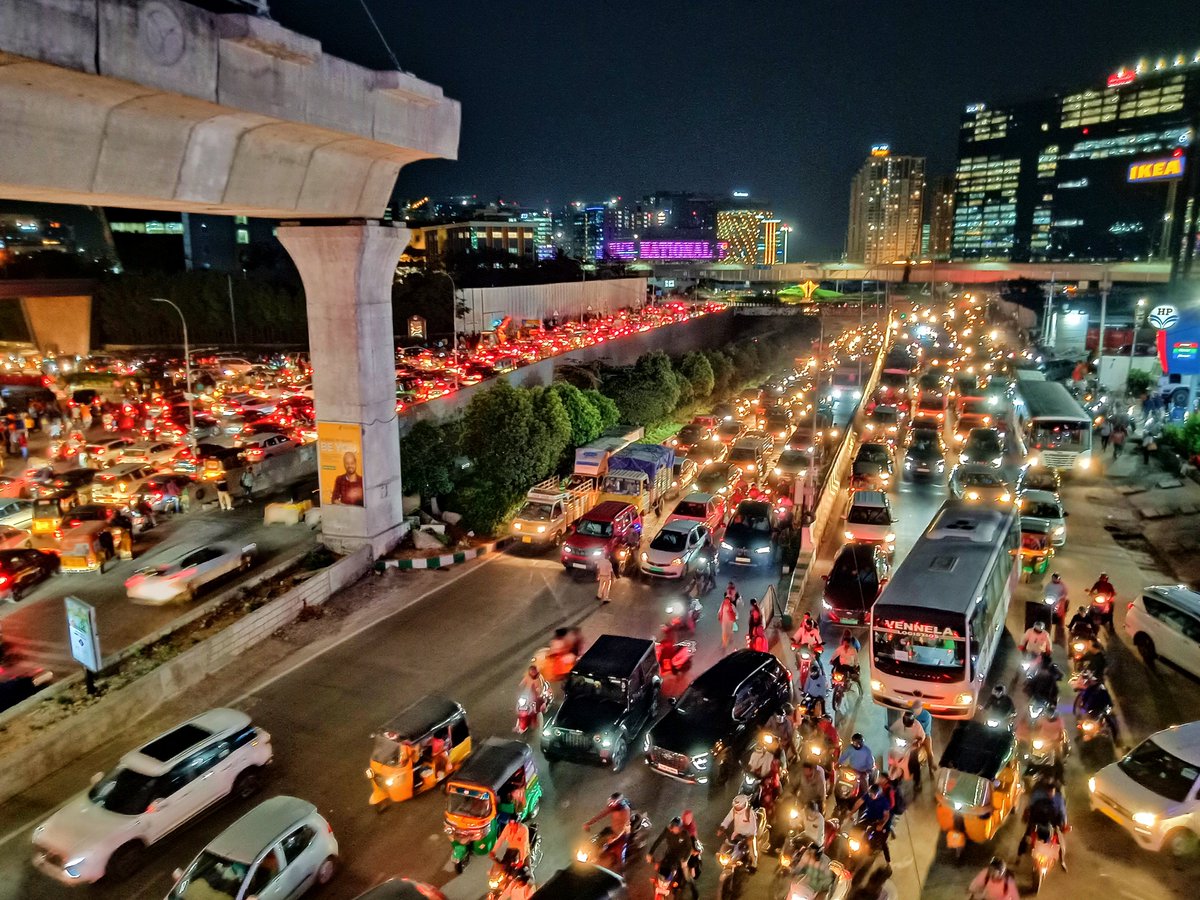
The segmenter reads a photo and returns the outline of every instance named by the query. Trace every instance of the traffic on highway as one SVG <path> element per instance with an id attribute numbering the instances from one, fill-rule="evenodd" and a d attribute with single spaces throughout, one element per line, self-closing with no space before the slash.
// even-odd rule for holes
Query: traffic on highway
<path id="1" fill-rule="evenodd" d="M 387 596 L 428 588 L 414 602 L 282 660 L 245 685 L 203 688 L 0 809 L 0 897 L 60 897 L 81 890 L 102 898 L 385 897 L 869 898 L 1062 896 L 1101 889 L 1141 897 L 1189 896 L 1200 837 L 1200 701 L 1189 673 L 1200 673 L 1200 600 L 1147 557 L 1131 557 L 1106 532 L 1105 461 L 1091 443 L 1092 421 L 1069 391 L 1025 390 L 1019 373 L 1027 348 L 968 294 L 938 306 L 902 306 L 884 322 L 849 325 L 825 346 L 797 347 L 795 365 L 697 415 L 661 445 L 626 430 L 578 450 L 571 471 L 533 487 L 509 528 L 511 551 L 474 560 L 430 583 L 391 571 L 372 590 Z M 177 596 L 169 566 L 134 585 L 152 598 Z M 219 565 L 242 565 L 239 546 L 226 545 Z"/>

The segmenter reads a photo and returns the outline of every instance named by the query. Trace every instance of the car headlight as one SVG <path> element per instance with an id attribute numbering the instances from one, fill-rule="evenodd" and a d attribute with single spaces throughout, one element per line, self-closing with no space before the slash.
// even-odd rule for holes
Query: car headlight
<path id="1" fill-rule="evenodd" d="M 590 555 L 593 557 L 599 557 L 603 556 L 603 550 L 593 550 Z"/>
<path id="2" fill-rule="evenodd" d="M 1056 535 L 1061 535 L 1065 533 L 1065 526 L 1054 526 L 1053 533 Z"/>
<path id="3" fill-rule="evenodd" d="M 602 735 L 597 735 L 596 738 L 599 742 L 602 748 L 606 749 L 611 748 L 613 742 L 611 737 L 606 734 Z"/>
<path id="4" fill-rule="evenodd" d="M 971 500 L 979 500 L 979 495 L 977 491 L 968 491 L 966 494 L 967 498 Z"/>
<path id="5" fill-rule="evenodd" d="M 746 467 L 748 471 L 755 471 L 756 467 L 754 463 L 749 463 Z"/>
<path id="6" fill-rule="evenodd" d="M 881 692 L 884 686 L 882 682 L 878 680 L 873 679 L 870 681 L 870 685 L 873 692 Z"/>
<path id="7" fill-rule="evenodd" d="M 1091 459 L 1087 458 L 1082 458 L 1079 462 L 1081 468 L 1086 470 L 1090 468 L 1091 463 Z"/>
<path id="8" fill-rule="evenodd" d="M 544 533 L 546 530 L 546 526 L 542 525 L 539 525 L 536 530 L 537 530 L 537 533 Z"/>
<path id="9" fill-rule="evenodd" d="M 1089 793 L 1094 793 L 1096 788 L 1096 780 L 1094 776 L 1088 778 L 1087 782 Z"/>
<path id="10" fill-rule="evenodd" d="M 770 549 L 769 545 L 764 547 L 756 548 L 755 553 L 762 554 L 769 553 Z"/>
<path id="11" fill-rule="evenodd" d="M 520 522 L 514 522 L 513 525 L 513 529 L 517 531 L 518 531 L 522 530 L 523 526 Z"/>
<path id="12" fill-rule="evenodd" d="M 640 554 L 641 561 L 646 562 L 648 559 L 648 555 L 645 551 Z"/>
<path id="13" fill-rule="evenodd" d="M 992 465 L 998 466 L 1002 464 L 1003 460 L 1003 456 L 998 456 L 992 460 Z"/>
<path id="14" fill-rule="evenodd" d="M 944 471 L 945 465 L 944 460 L 938 460 L 936 464 L 938 472 Z"/>
<path id="15" fill-rule="evenodd" d="M 1137 824 L 1147 828 L 1151 828 L 1155 826 L 1157 822 L 1158 816 L 1150 812 L 1141 811 L 1133 813 L 1132 820 Z"/>
<path id="16" fill-rule="evenodd" d="M 1006 491 L 1000 495 L 1000 502 L 1011 502 L 1011 497 L 1010 493 Z"/>
<path id="17" fill-rule="evenodd" d="M 550 728 L 544 728 L 542 731 L 542 738 L 548 739 L 552 737 L 552 732 Z"/>
<path id="18" fill-rule="evenodd" d="M 691 761 L 694 767 L 698 770 L 706 770 L 709 764 L 709 754 L 706 753 L 691 757 Z"/>
<path id="19" fill-rule="evenodd" d="M 960 454 L 960 463 L 966 464 L 969 459 L 968 453 L 964 452 Z"/>
<path id="20" fill-rule="evenodd" d="M 774 475 L 778 476 L 782 474 L 780 468 L 776 466 L 773 470 Z"/>
<path id="21" fill-rule="evenodd" d="M 734 548 L 726 542 L 722 540 L 720 544 L 721 549 L 730 550 Z"/>
<path id="22" fill-rule="evenodd" d="M 913 467 L 913 461 L 909 459 L 905 459 L 904 464 L 904 468 L 907 470 L 911 470 Z"/>
<path id="23" fill-rule="evenodd" d="M 671 565 L 680 565 L 683 563 L 683 559 L 679 557 L 672 559 Z"/>
<path id="24" fill-rule="evenodd" d="M 968 705 L 974 700 L 974 694 L 967 692 L 956 694 L 956 703 L 960 705 Z"/>

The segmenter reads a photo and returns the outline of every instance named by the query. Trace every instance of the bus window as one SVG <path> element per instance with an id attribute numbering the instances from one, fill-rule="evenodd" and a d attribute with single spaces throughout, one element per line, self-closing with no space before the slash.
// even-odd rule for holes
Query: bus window
<path id="1" fill-rule="evenodd" d="M 961 671 L 966 665 L 966 643 L 961 636 L 953 636 L 948 629 L 926 631 L 890 629 L 877 618 L 873 638 L 873 664 L 883 671 L 892 674 L 929 680 L 950 680 L 961 677 Z"/>

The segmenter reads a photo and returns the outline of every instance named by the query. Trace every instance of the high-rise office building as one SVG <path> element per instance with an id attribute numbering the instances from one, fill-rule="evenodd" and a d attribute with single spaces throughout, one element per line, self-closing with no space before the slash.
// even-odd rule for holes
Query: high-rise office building
<path id="1" fill-rule="evenodd" d="M 928 228 L 928 238 L 927 245 L 923 250 L 923 255 L 927 258 L 935 260 L 946 260 L 950 258 L 953 238 L 954 214 L 955 180 L 954 175 L 939 175 L 930 180 L 927 191 L 927 206 L 923 228 Z"/>
<path id="2" fill-rule="evenodd" d="M 953 257 L 957 259 L 998 259 L 1020 261 L 1178 259 L 1186 250 L 1189 262 L 1195 252 L 1197 179 L 1184 177 L 1197 167 L 1196 136 L 1200 123 L 1200 53 L 1143 63 L 1111 74 L 1105 83 L 1009 105 L 974 104 L 966 108 L 961 125 L 953 216 Z"/>
<path id="3" fill-rule="evenodd" d="M 892 155 L 887 145 L 876 145 L 852 182 L 849 229 L 847 239 L 847 256 L 850 261 L 874 264 L 914 259 L 920 254 L 925 162 L 923 157 Z"/>
<path id="4" fill-rule="evenodd" d="M 722 261 L 745 266 L 762 265 L 774 265 L 782 262 L 782 237 L 779 231 L 781 222 L 768 209 L 749 209 L 718 210 L 716 234 Z"/>

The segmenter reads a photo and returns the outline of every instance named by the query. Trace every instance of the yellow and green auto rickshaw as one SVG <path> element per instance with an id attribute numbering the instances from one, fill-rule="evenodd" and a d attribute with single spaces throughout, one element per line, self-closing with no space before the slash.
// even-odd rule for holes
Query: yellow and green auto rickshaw
<path id="1" fill-rule="evenodd" d="M 445 818 L 445 830 L 452 844 L 452 860 L 456 873 L 461 874 L 472 855 L 485 855 L 492 851 L 504 823 L 513 818 L 522 821 L 536 816 L 542 792 L 534 756 L 529 746 L 518 741 L 489 738 L 476 751 L 460 770 L 446 782 L 448 802 Z"/>
<path id="2" fill-rule="evenodd" d="M 977 721 L 963 721 L 956 726 L 942 756 L 936 791 L 936 814 L 939 825 L 946 834 L 946 846 L 960 858 L 967 841 L 983 843 L 991 840 L 1019 803 L 1023 788 L 1015 736 L 1005 728 L 996 728 Z"/>
<path id="3" fill-rule="evenodd" d="M 33 500 L 32 509 L 32 519 L 30 527 L 33 546 L 39 549 L 49 549 L 55 547 L 61 533 L 64 519 L 77 504 L 78 499 L 75 490 L 62 490 L 42 494 Z"/>
<path id="4" fill-rule="evenodd" d="M 434 786 L 459 769 L 471 750 L 471 741 L 465 710 L 455 701 L 443 697 L 429 696 L 417 701 L 384 725 L 373 737 L 374 743 L 369 766 L 366 773 L 372 785 L 369 803 L 381 811 L 391 802 L 401 802 Z"/>
<path id="5" fill-rule="evenodd" d="M 60 560 L 60 572 L 64 574 L 96 572 L 101 572 L 105 563 L 112 557 L 107 548 L 108 543 L 100 536 L 107 531 L 114 541 L 111 546 L 115 547 L 119 540 L 120 530 L 112 528 L 108 523 L 99 521 L 85 521 L 66 530 L 57 543 Z"/>

